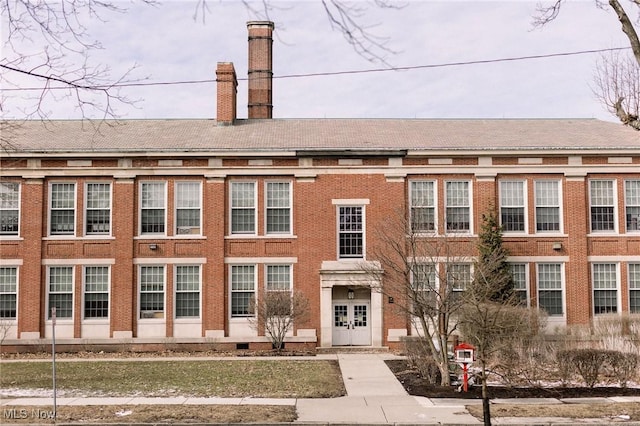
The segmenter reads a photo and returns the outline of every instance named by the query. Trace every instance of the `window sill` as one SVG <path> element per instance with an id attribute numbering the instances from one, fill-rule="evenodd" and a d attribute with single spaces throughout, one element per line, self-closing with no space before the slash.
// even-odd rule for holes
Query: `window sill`
<path id="1" fill-rule="evenodd" d="M 269 234 L 265 235 L 247 234 L 233 234 L 231 235 L 227 235 L 223 238 L 230 240 L 238 240 L 247 239 L 245 240 L 254 239 L 269 239 L 273 240 L 278 239 L 297 239 L 297 235 L 293 234 Z"/>

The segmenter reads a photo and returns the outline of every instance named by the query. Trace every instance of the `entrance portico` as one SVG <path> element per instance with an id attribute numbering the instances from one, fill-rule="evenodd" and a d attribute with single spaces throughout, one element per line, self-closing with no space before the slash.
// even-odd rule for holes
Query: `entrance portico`
<path id="1" fill-rule="evenodd" d="M 324 261 L 320 270 L 321 292 L 320 298 L 321 326 L 320 347 L 343 346 L 382 346 L 383 337 L 382 322 L 382 293 L 376 290 L 380 285 L 374 274 L 367 271 L 380 271 L 378 263 L 359 261 Z"/>

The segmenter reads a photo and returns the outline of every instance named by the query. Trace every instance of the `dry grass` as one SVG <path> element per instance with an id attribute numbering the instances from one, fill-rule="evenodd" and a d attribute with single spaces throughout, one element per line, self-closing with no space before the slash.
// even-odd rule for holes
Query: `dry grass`
<path id="1" fill-rule="evenodd" d="M 57 388 L 67 396 L 147 396 L 151 397 L 170 396 L 289 398 L 323 398 L 341 396 L 346 393 L 337 361 L 279 360 L 265 360 L 123 361 L 93 361 L 58 362 L 56 366 Z M 0 389 L 50 389 L 52 384 L 51 364 L 43 362 L 3 362 Z"/>
<path id="2" fill-rule="evenodd" d="M 58 407 L 57 414 L 57 423 L 76 423 L 80 424 L 95 423 L 99 424 L 112 423 L 198 423 L 202 424 L 219 423 L 277 423 L 292 422 L 296 420 L 295 406 L 263 406 L 245 405 L 241 406 L 217 405 L 161 405 L 157 406 L 145 405 L 121 406 L 68 406 Z M 11 407 L 3 407 L 2 424 L 29 424 L 33 423 L 48 424 L 53 424 L 51 405 L 39 407 L 19 407 L 10 413 Z"/>
<path id="3" fill-rule="evenodd" d="M 631 420 L 637 421 L 640 417 L 640 405 L 636 402 L 630 402 L 626 403 L 605 403 L 583 404 L 552 404 L 548 405 L 538 404 L 491 404 L 491 417 L 528 417 L 532 418 L 549 417 L 557 417 L 581 419 L 594 419 L 613 418 L 623 415 L 629 415 Z M 483 417 L 481 404 L 466 406 L 468 412 L 480 420 Z"/>

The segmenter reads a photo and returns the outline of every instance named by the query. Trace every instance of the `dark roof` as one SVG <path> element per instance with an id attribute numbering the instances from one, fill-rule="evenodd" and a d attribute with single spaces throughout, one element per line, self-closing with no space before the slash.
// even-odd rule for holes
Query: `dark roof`
<path id="1" fill-rule="evenodd" d="M 640 149 L 640 133 L 621 124 L 591 119 L 453 119 L 446 120 L 430 119 L 298 119 L 238 120 L 233 126 L 220 126 L 213 120 L 166 119 L 162 120 L 128 120 L 117 122 L 101 122 L 97 129 L 88 121 L 29 121 L 21 123 L 11 138 L 13 148 L 20 153 L 113 153 L 158 152 L 254 152 L 283 151 L 298 152 L 351 150 L 356 151 L 391 151 L 395 150 L 424 151 L 460 150 L 468 151 L 557 150 L 634 151 Z"/>

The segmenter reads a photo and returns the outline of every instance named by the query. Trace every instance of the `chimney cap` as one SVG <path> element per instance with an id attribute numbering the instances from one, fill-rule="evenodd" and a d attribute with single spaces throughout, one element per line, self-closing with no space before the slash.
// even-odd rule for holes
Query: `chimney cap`
<path id="1" fill-rule="evenodd" d="M 274 22 L 270 21 L 249 21 L 247 22 L 247 26 L 248 28 L 255 27 L 268 27 L 272 29 L 274 28 Z"/>

